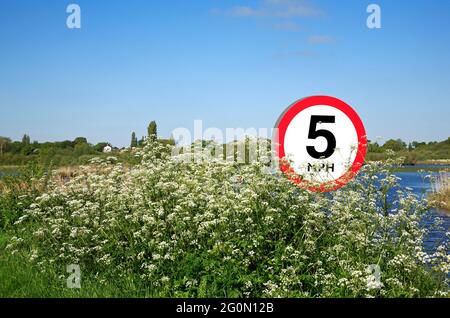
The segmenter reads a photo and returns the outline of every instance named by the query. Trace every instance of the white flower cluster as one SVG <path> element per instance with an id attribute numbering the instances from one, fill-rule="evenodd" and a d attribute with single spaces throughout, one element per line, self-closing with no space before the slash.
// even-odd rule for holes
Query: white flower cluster
<path id="1" fill-rule="evenodd" d="M 240 164 L 229 162 L 184 162 L 170 156 L 170 149 L 156 142 L 148 141 L 144 149 L 137 153 L 142 162 L 129 169 L 109 157 L 107 161 L 95 160 L 96 169 L 92 169 L 93 163 L 64 185 L 50 182 L 47 192 L 37 198 L 17 224 L 19 234 L 7 246 L 13 252 L 26 245 L 31 252 L 29 259 L 38 264 L 81 264 L 87 273 L 111 272 L 117 276 L 133 276 L 146 285 L 151 285 L 155 294 L 169 296 L 284 296 L 288 297 L 349 296 L 425 296 L 419 288 L 421 278 L 430 280 L 433 286 L 432 295 L 447 296 L 448 288 L 445 282 L 449 269 L 448 245 L 439 247 L 433 255 L 423 250 L 424 231 L 420 221 L 427 207 L 408 192 L 396 191 L 394 206 L 385 205 L 385 194 L 396 185 L 397 180 L 378 163 L 365 166 L 362 173 L 345 187 L 331 194 L 310 193 L 297 187 L 280 174 L 267 174 L 262 163 Z M 381 282 L 365 270 L 368 264 L 380 264 Z"/>

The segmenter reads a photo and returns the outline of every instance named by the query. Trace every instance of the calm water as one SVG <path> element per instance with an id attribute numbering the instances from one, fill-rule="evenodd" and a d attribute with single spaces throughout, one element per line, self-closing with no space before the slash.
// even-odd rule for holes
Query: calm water
<path id="1" fill-rule="evenodd" d="M 431 185 L 430 178 L 425 178 L 426 175 L 437 175 L 437 172 L 430 173 L 408 172 L 398 172 L 394 174 L 402 179 L 399 182 L 401 187 L 407 187 L 411 188 L 413 193 L 420 197 L 424 197 L 431 189 Z M 432 209 L 431 212 L 431 217 L 425 220 L 425 224 L 432 224 L 436 218 L 440 218 L 443 222 L 442 226 L 444 230 L 435 230 L 430 233 L 425 242 L 425 248 L 428 250 L 433 250 L 439 242 L 445 239 L 445 232 L 450 230 L 450 213 L 439 209 Z M 427 169 L 427 165 L 423 165 L 423 169 Z"/>

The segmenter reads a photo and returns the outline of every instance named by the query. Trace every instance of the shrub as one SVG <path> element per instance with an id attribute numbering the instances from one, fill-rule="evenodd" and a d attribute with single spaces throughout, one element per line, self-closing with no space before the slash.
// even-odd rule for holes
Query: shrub
<path id="1" fill-rule="evenodd" d="M 430 196 L 431 201 L 434 206 L 450 211 L 450 171 L 442 171 L 433 181 L 433 191 Z"/>
<path id="2" fill-rule="evenodd" d="M 98 278 L 98 284 L 108 283 L 114 280 L 131 281 L 141 296 L 206 297 L 266 297 L 273 296 L 296 297 L 407 297 L 448 295 L 447 277 L 449 269 L 448 245 L 439 246 L 434 253 L 427 253 L 422 246 L 426 231 L 421 221 L 429 208 L 409 192 L 398 189 L 396 178 L 386 166 L 376 163 L 366 165 L 360 175 L 345 187 L 330 194 L 310 193 L 295 186 L 279 173 L 267 173 L 267 167 L 258 163 L 243 165 L 221 161 L 186 163 L 170 157 L 170 146 L 149 140 L 139 153 L 140 163 L 132 168 L 126 168 L 112 158 L 96 159 L 97 169 L 85 167 L 79 175 L 63 185 L 50 181 L 47 190 L 36 198 L 16 224 L 16 235 L 9 240 L 7 248 L 11 253 L 24 255 L 43 272 L 59 269 L 63 275 L 66 264 L 79 264 L 84 276 Z M 381 280 L 376 279 L 370 266 L 380 266 Z"/>

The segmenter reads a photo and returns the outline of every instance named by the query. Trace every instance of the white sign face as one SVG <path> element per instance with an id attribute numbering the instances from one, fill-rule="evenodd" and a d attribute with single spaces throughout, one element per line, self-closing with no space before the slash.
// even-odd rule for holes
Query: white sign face
<path id="1" fill-rule="evenodd" d="M 308 108 L 296 115 L 289 125 L 286 132 L 284 143 L 286 157 L 292 161 L 291 166 L 297 174 L 302 175 L 307 181 L 322 182 L 329 182 L 337 179 L 345 174 L 352 164 L 355 158 L 358 145 L 358 138 L 356 130 L 351 121 L 343 112 L 336 108 L 324 105 L 319 105 Z"/>
<path id="2" fill-rule="evenodd" d="M 289 178 L 300 186 L 315 191 L 330 191 L 341 187 L 355 175 L 363 164 L 367 145 L 364 127 L 359 117 L 350 106 L 338 99 L 326 96 L 315 96 L 303 99 L 291 105 L 278 121 L 276 141 L 279 145 L 277 153 L 282 162 L 281 169 Z"/>

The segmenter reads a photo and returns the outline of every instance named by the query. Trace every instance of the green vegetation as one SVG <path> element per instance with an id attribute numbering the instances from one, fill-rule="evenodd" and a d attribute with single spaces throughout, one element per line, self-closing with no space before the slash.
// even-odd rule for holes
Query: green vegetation
<path id="1" fill-rule="evenodd" d="M 79 137 L 72 141 L 52 142 L 48 142 L 40 143 L 36 141 L 30 143 L 30 137 L 24 134 L 22 141 L 12 141 L 7 138 L 2 138 L 3 140 L 8 139 L 6 142 L 3 142 L 2 151 L 0 155 L 0 165 L 17 165 L 21 166 L 33 162 L 37 162 L 43 165 L 53 165 L 57 166 L 68 165 L 75 165 L 87 163 L 91 158 L 102 155 L 102 149 L 107 144 L 103 142 L 95 145 L 89 144 L 85 138 Z"/>
<path id="2" fill-rule="evenodd" d="M 265 165 L 255 162 L 244 164 L 221 161 L 185 161 L 188 152 L 175 158 L 171 157 L 171 146 L 150 139 L 135 153 L 141 160 L 134 167 L 127 167 L 112 158 L 92 160 L 88 166 L 80 167 L 76 177 L 62 182 L 54 170 L 41 170 L 31 166 L 17 179 L 2 181 L 0 212 L 2 216 L 0 243 L 0 296 L 13 297 L 48 296 L 227 297 L 448 297 L 447 277 L 449 270 L 448 245 L 436 246 L 436 253 L 428 254 L 423 247 L 426 231 L 421 221 L 427 214 L 428 206 L 407 191 L 399 189 L 391 169 L 399 162 L 388 160 L 385 164 L 373 163 L 364 166 L 362 172 L 344 188 L 330 194 L 312 193 L 298 188 L 279 173 L 269 174 Z M 65 286 L 68 275 L 65 270 L 68 264 L 79 264 L 81 271 L 81 290 L 71 290 Z M 395 188 L 395 208 L 386 201 L 386 194 Z M 369 266 L 380 266 L 381 280 L 377 278 Z"/>
<path id="3" fill-rule="evenodd" d="M 68 140 L 59 142 L 46 142 L 40 143 L 36 141 L 31 142 L 30 136 L 25 134 L 21 141 L 13 141 L 9 138 L 0 136 L 0 166 L 23 166 L 30 163 L 37 163 L 43 166 L 73 166 L 87 164 L 91 159 L 99 156 L 105 158 L 111 155 L 111 153 L 103 153 L 104 146 L 111 145 L 107 142 L 101 142 L 94 145 L 89 143 L 85 137 L 78 137 L 71 141 Z M 120 162 L 135 163 L 134 156 L 129 148 L 119 148 L 112 147 L 112 154 L 118 158 Z M 133 132 L 130 146 L 135 148 L 143 146 L 144 136 L 138 143 L 135 132 Z M 152 121 L 148 127 L 149 137 L 156 139 L 156 122 Z M 164 139 L 160 139 L 159 142 L 173 144 L 173 140 Z"/>
<path id="4" fill-rule="evenodd" d="M 431 159 L 449 159 L 450 138 L 443 142 L 406 144 L 400 140 L 390 140 L 381 146 L 375 143 L 369 143 L 368 159 L 385 161 L 368 163 L 359 175 L 345 187 L 330 194 L 310 193 L 296 187 L 280 174 L 266 174 L 267 165 L 250 161 L 248 138 L 244 145 L 245 160 L 238 163 L 237 150 L 243 143 L 216 145 L 209 141 L 202 141 L 178 150 L 179 156 L 172 159 L 173 139 L 158 139 L 156 121 L 148 125 L 148 138 L 139 140 L 133 131 L 129 149 L 113 149 L 112 153 L 102 153 L 107 141 L 92 146 L 84 136 L 71 141 L 48 143 L 33 142 L 26 133 L 20 142 L 0 136 L 0 165 L 15 165 L 0 181 L 0 297 L 273 297 L 448 297 L 448 243 L 435 247 L 435 253 L 429 254 L 423 250 L 423 241 L 429 228 L 422 227 L 422 218 L 426 217 L 429 206 L 399 187 L 392 173 L 401 163 L 414 163 Z M 224 160 L 232 150 L 234 161 L 186 161 L 177 159 L 195 158 L 189 153 L 197 146 L 223 152 Z M 79 264 L 82 272 L 82 289 L 68 289 L 66 285 L 68 264 Z M 429 200 L 434 205 L 448 205 L 448 179 Z M 382 274 L 380 282 L 368 268 L 373 265 L 379 266 Z M 385 198 L 396 189 L 395 208 Z M 269 144 L 260 142 L 260 148 L 270 152 Z M 392 159 L 393 150 L 395 155 L 406 159 Z"/>
<path id="5" fill-rule="evenodd" d="M 110 154 L 103 154 L 103 148 L 110 143 L 102 142 L 93 145 L 89 143 L 85 137 L 79 137 L 72 141 L 50 142 L 38 143 L 37 141 L 31 142 L 30 136 L 25 134 L 21 141 L 13 141 L 6 137 L 0 137 L 0 166 L 20 166 L 32 162 L 37 162 L 43 165 L 64 166 L 70 166 L 84 164 L 88 163 L 94 157 L 102 156 L 106 158 Z M 446 164 L 450 164 L 450 137 L 446 140 L 441 142 L 413 142 L 408 145 L 400 139 L 396 140 L 389 140 L 381 146 L 378 143 L 369 141 L 368 147 L 367 160 L 372 161 L 386 160 L 393 155 L 389 153 L 394 151 L 397 158 L 404 158 L 403 164 L 429 163 Z M 130 153 L 129 148 L 118 149 L 113 147 L 113 153 L 121 162 L 133 162 L 133 157 Z M 147 128 L 148 137 L 157 141 L 157 125 L 155 121 L 151 121 Z M 144 141 L 144 136 L 139 141 L 134 131 L 131 136 L 130 148 L 134 148 L 143 147 Z M 174 141 L 171 139 L 158 139 L 161 143 L 174 145 Z M 203 147 L 208 146 L 208 142 L 203 140 Z M 224 150 L 228 145 L 223 145 Z"/>
<path id="6" fill-rule="evenodd" d="M 135 132 L 132 132 L 130 147 L 134 148 L 138 147 L 138 142 Z"/>
<path id="7" fill-rule="evenodd" d="M 61 273 L 67 274 L 64 267 L 46 267 L 44 272 L 37 270 L 36 266 L 20 255 L 13 255 L 3 252 L 9 238 L 0 232 L 0 280 L 2 283 L 0 286 L 0 297 L 23 297 L 44 298 L 49 297 L 53 298 L 68 297 L 137 297 L 146 295 L 145 286 L 140 286 L 132 280 L 98 276 L 91 276 L 83 275 L 81 279 L 83 288 L 79 289 L 73 289 L 67 288 L 65 279 L 61 279 Z"/>
<path id="8" fill-rule="evenodd" d="M 431 203 L 436 207 L 450 211 L 450 171 L 443 171 L 438 174 L 440 175 L 433 181 L 433 191 L 430 196 Z"/>
<path id="9" fill-rule="evenodd" d="M 400 139 L 394 140 L 393 139 L 386 141 L 381 147 L 377 142 L 373 143 L 369 141 L 367 159 L 368 161 L 379 160 L 385 160 L 390 156 L 389 151 L 394 151 L 397 157 L 404 157 L 404 164 L 429 163 L 450 163 L 450 136 L 447 140 L 439 142 L 431 142 L 427 143 L 423 142 L 414 142 L 407 144 Z"/>
<path id="10" fill-rule="evenodd" d="M 151 121 L 148 127 L 148 135 L 150 139 L 155 140 L 157 139 L 157 125 L 155 121 Z"/>

